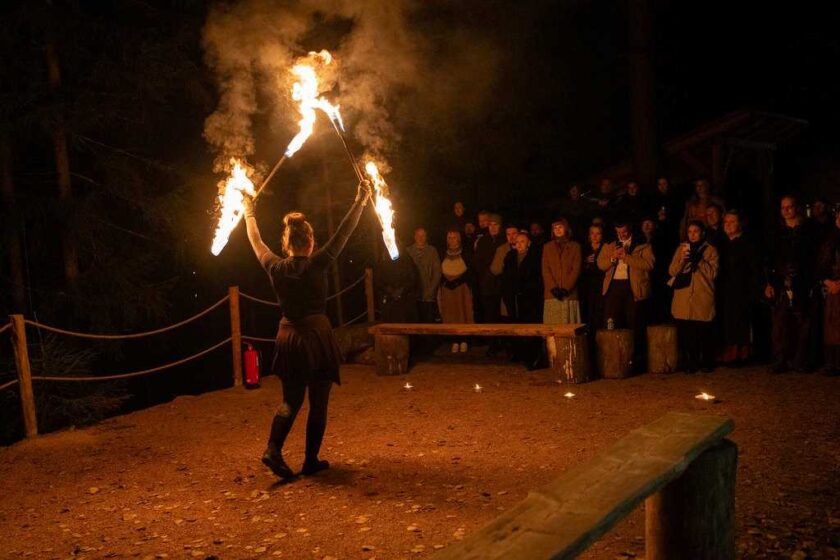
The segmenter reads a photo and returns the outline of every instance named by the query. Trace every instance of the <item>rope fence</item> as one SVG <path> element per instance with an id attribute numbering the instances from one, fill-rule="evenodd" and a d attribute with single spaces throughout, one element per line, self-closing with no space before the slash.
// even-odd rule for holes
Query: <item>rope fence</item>
<path id="1" fill-rule="evenodd" d="M 18 381 L 20 380 L 14 379 L 2 385 L 0 385 L 0 391 L 2 391 L 6 389 L 11 387 L 16 384 L 20 382 Z"/>
<path id="2" fill-rule="evenodd" d="M 228 337 L 215 345 L 185 358 L 163 365 L 128 373 L 97 376 L 55 376 L 31 375 L 31 380 L 70 382 L 101 381 L 124 379 L 145 375 L 184 364 L 201 357 L 231 342 L 231 337 Z"/>
<path id="3" fill-rule="evenodd" d="M 279 308 L 278 303 L 240 292 L 238 287 L 230 286 L 227 295 L 207 308 L 188 318 L 168 326 L 153 330 L 126 334 L 88 333 L 61 328 L 27 319 L 21 314 L 10 315 L 10 323 L 0 326 L 0 333 L 11 330 L 18 378 L 0 384 L 0 392 L 18 384 L 25 435 L 29 438 L 38 435 L 37 413 L 32 381 L 67 382 L 99 382 L 135 378 L 182 365 L 198 359 L 229 344 L 231 349 L 233 387 L 239 386 L 243 383 L 242 348 L 243 341 L 274 343 L 275 339 L 271 338 L 243 335 L 241 331 L 240 298 Z M 32 374 L 27 339 L 27 326 L 58 334 L 92 340 L 123 340 L 138 339 L 168 332 L 198 320 L 225 304 L 229 307 L 230 336 L 219 342 L 196 353 L 166 364 L 131 372 L 102 375 L 60 375 Z M 367 268 L 362 277 L 325 299 L 330 300 L 337 299 L 364 282 L 366 310 L 340 326 L 346 326 L 357 322 L 367 316 L 372 321 L 375 315 L 372 270 Z"/>
<path id="4" fill-rule="evenodd" d="M 224 297 L 206 309 L 191 317 L 177 323 L 158 329 L 150 331 L 120 335 L 112 334 L 101 334 L 85 333 L 63 329 L 27 319 L 25 321 L 28 325 L 59 334 L 81 338 L 100 340 L 115 340 L 136 339 L 159 334 L 173 330 L 190 323 L 206 315 L 227 302 L 230 296 L 224 296 Z M 11 324 L 5 327 L 10 328 Z"/>

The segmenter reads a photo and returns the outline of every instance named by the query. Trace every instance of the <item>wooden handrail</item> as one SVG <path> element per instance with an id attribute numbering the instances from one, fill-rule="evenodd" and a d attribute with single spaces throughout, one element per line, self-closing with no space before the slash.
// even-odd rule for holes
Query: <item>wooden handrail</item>
<path id="1" fill-rule="evenodd" d="M 569 559 L 577 556 L 646 499 L 650 499 L 646 508 L 648 528 L 648 559 L 678 558 L 688 560 L 703 558 L 734 559 L 734 483 L 737 452 L 734 444 L 723 438 L 733 430 L 733 421 L 722 417 L 669 413 L 653 423 L 631 432 L 593 460 L 572 469 L 546 487 L 531 492 L 527 498 L 480 530 L 434 556 L 436 560 L 501 559 L 512 560 Z"/>

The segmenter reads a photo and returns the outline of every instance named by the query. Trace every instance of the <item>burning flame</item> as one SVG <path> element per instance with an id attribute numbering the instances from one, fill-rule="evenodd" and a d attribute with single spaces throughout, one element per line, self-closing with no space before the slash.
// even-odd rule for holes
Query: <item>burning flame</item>
<path id="1" fill-rule="evenodd" d="M 404 386 L 403 387 L 404 390 L 409 391 L 414 387 L 410 382 L 406 382 Z"/>
<path id="2" fill-rule="evenodd" d="M 389 190 L 388 186 L 384 179 L 381 175 L 377 165 L 372 161 L 368 161 L 365 165 L 365 171 L 370 178 L 373 185 L 375 194 L 374 201 L 374 209 L 381 224 L 383 239 L 392 260 L 396 260 L 399 256 L 399 250 L 397 246 L 393 223 L 394 211 L 391 203 L 388 198 Z"/>
<path id="3" fill-rule="evenodd" d="M 702 392 L 694 397 L 697 399 L 707 401 L 711 401 L 715 400 L 716 397 L 705 392 Z"/>
<path id="4" fill-rule="evenodd" d="M 299 123 L 300 130 L 287 147 L 285 157 L 292 157 L 312 134 L 316 118 L 316 109 L 321 109 L 341 131 L 344 131 L 344 125 L 337 105 L 333 105 L 319 95 L 319 82 L 315 67 L 309 64 L 299 63 L 292 68 L 292 73 L 299 79 L 292 86 L 292 99 L 298 102 L 301 116 Z M 328 51 L 323 50 L 319 52 L 310 52 L 308 56 L 317 59 L 320 64 L 327 65 L 331 64 L 333 58 Z"/>
<path id="5" fill-rule="evenodd" d="M 216 256 L 220 253 L 227 243 L 231 233 L 242 218 L 244 211 L 243 201 L 244 197 L 243 193 L 254 196 L 255 192 L 253 183 L 248 176 L 248 172 L 239 159 L 231 158 L 232 171 L 225 183 L 224 190 L 219 196 L 220 215 L 211 249 L 212 254 Z"/>
<path id="6" fill-rule="evenodd" d="M 480 392 L 484 389 L 480 385 L 476 383 L 473 388 L 476 393 Z"/>
<path id="7" fill-rule="evenodd" d="M 571 392 L 568 392 L 563 395 L 563 396 L 570 399 L 575 397 L 575 394 Z"/>

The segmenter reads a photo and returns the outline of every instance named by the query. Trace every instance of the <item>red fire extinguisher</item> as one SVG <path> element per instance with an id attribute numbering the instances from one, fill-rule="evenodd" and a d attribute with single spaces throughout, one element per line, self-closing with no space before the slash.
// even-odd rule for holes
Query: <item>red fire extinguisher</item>
<path id="1" fill-rule="evenodd" d="M 245 384 L 246 388 L 258 388 L 260 385 L 260 353 L 250 344 L 246 343 L 247 348 L 244 353 L 243 356 L 245 368 Z"/>

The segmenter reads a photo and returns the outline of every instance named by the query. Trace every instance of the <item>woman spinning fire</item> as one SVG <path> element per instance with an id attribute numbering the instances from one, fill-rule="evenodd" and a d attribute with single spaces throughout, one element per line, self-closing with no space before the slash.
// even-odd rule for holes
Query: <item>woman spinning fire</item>
<path id="1" fill-rule="evenodd" d="M 328 402 L 332 383 L 340 383 L 339 373 L 340 353 L 326 310 L 327 269 L 342 251 L 356 227 L 371 195 L 371 183 L 364 181 L 359 184 L 355 201 L 330 240 L 316 252 L 313 228 L 302 213 L 292 212 L 284 215 L 283 252 L 287 255 L 284 259 L 272 252 L 262 241 L 254 213 L 254 201 L 245 196 L 245 216 L 248 239 L 257 258 L 269 276 L 282 312 L 276 340 L 272 368 L 281 380 L 283 391 L 283 404 L 273 419 L 267 447 L 261 461 L 281 479 L 291 479 L 296 475 L 283 459 L 282 448 L 294 422 L 308 387 L 310 408 L 306 429 L 305 458 L 301 474 L 310 475 L 328 468 L 330 463 L 319 459 L 319 452 L 326 427 Z"/>

